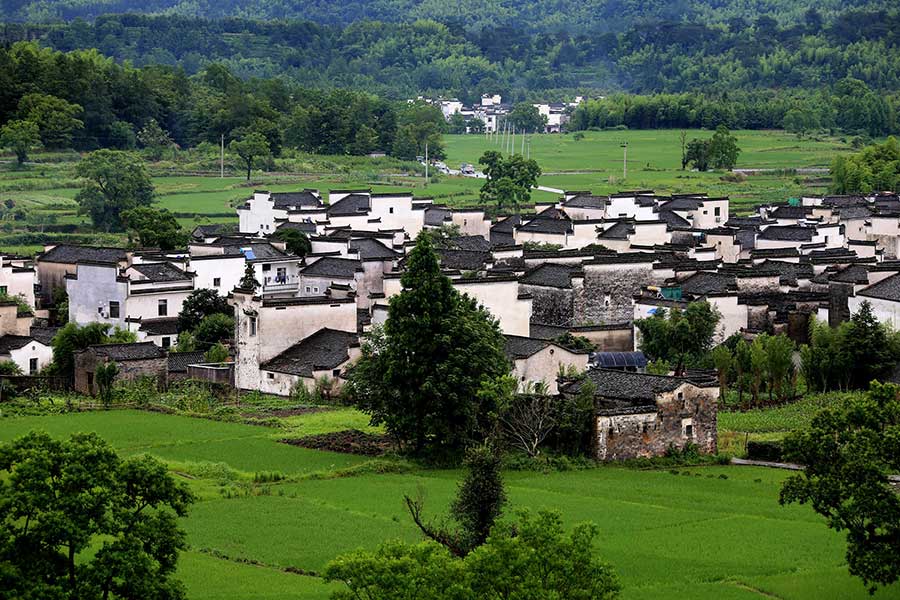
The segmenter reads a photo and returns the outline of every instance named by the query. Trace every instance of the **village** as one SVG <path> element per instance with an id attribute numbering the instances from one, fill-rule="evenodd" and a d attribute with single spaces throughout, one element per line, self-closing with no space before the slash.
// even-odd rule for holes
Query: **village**
<path id="1" fill-rule="evenodd" d="M 565 380 L 564 373 L 584 373 L 595 387 L 594 453 L 601 461 L 660 456 L 670 448 L 694 445 L 707 454 L 717 452 L 717 398 L 720 390 L 715 371 L 689 370 L 679 376 L 649 373 L 635 320 L 704 300 L 720 314 L 713 339 L 718 344 L 736 334 L 751 342 L 756 335 L 785 333 L 796 344 L 808 343 L 811 319 L 837 326 L 868 301 L 879 321 L 893 328 L 900 325 L 900 200 L 896 194 L 808 197 L 757 207 L 753 215 L 731 216 L 728 199 L 696 194 L 662 196 L 645 189 L 604 196 L 569 190 L 555 202 L 535 205 L 532 212 L 490 219 L 481 208 L 453 209 L 407 193 L 372 193 L 369 189 L 333 190 L 325 198 L 315 189 L 287 193 L 254 192 L 237 210 L 240 226 L 197 226 L 186 248 L 168 252 L 59 244 L 49 245 L 33 259 L 4 256 L 0 287 L 8 299 L 1 307 L 0 359 L 13 361 L 25 375 L 37 375 L 54 358 L 51 342 L 56 330 L 46 326 L 56 298 L 67 297 L 67 321 L 81 325 L 101 323 L 136 334 L 137 343 L 93 345 L 75 354 L 74 387 L 79 393 L 97 394 L 97 364 L 117 362 L 121 381 L 150 375 L 161 386 L 186 378 L 228 383 L 239 390 L 283 396 L 324 383 L 337 392 L 359 355 L 363 337 L 386 321 L 390 299 L 399 293 L 408 255 L 420 234 L 432 235 L 442 271 L 456 290 L 474 299 L 495 317 L 506 340 L 506 353 L 521 392 L 540 386 L 550 395 L 575 394 L 580 384 Z M 233 308 L 235 326 L 227 360 L 215 363 L 204 360 L 204 352 L 175 352 L 182 303 L 198 290 L 215 290 Z M 277 234 L 289 229 L 304 233 L 311 245 L 304 257 L 291 254 Z M 590 343 L 574 346 L 564 341 L 575 338 Z"/>

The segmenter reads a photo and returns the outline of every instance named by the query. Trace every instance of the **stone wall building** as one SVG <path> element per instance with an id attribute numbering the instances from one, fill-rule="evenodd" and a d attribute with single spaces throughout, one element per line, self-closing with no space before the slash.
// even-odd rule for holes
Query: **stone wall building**
<path id="1" fill-rule="evenodd" d="M 605 461 L 662 456 L 671 448 L 680 450 L 688 444 L 695 444 L 701 453 L 711 454 L 717 452 L 717 410 L 718 388 L 701 386 L 687 379 L 603 369 L 591 369 L 586 376 L 595 385 L 595 421 L 594 438 L 596 459 Z M 578 394 L 584 381 L 575 381 L 563 387 L 561 392 L 568 395 Z"/>
<path id="2" fill-rule="evenodd" d="M 97 365 L 112 362 L 118 363 L 119 371 L 116 381 L 135 380 L 145 376 L 155 378 L 158 388 L 163 389 L 167 384 L 168 363 L 166 351 L 150 341 L 140 343 L 127 343 L 94 345 L 75 353 L 75 388 L 79 393 L 92 395 L 97 392 L 94 375 Z"/>

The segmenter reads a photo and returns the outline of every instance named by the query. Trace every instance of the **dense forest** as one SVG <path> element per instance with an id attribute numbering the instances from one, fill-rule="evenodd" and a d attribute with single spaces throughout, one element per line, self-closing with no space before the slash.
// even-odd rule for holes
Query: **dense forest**
<path id="1" fill-rule="evenodd" d="M 544 22 L 555 17 L 558 25 L 535 27 L 530 16 L 491 19 L 480 25 L 467 17 L 448 17 L 440 21 L 399 18 L 433 5 L 387 1 L 367 4 L 356 16 L 385 18 L 385 22 L 363 20 L 343 25 L 344 17 L 322 16 L 321 22 L 292 20 L 260 21 L 230 18 L 218 20 L 170 15 L 111 15 L 56 24 L 6 23 L 1 34 L 6 44 L 29 38 L 61 51 L 94 48 L 118 61 L 130 61 L 136 66 L 165 65 L 181 67 L 190 76 L 212 63 L 220 63 L 241 78 L 285 77 L 308 87 L 362 89 L 397 99 L 423 94 L 448 94 L 470 101 L 489 91 L 513 100 L 548 98 L 598 92 L 730 94 L 738 90 L 781 89 L 820 89 L 850 76 L 883 93 L 900 89 L 900 13 L 896 6 L 881 9 L 876 1 L 857 8 L 851 3 L 826 2 L 716 3 L 721 9 L 711 10 L 712 3 L 688 2 L 680 15 L 669 14 L 660 2 L 599 2 L 604 10 L 621 10 L 614 20 L 585 14 L 584 7 L 596 3 L 554 2 L 552 10 L 543 2 L 510 3 L 525 12 L 545 6 Z M 61 11 L 64 16 L 93 15 L 92 10 L 134 9 L 133 2 L 85 2 L 21 3 L 6 1 L 7 13 L 20 16 L 46 5 Z M 317 10 L 352 14 L 352 3 L 302 3 L 311 11 L 297 16 L 292 10 L 277 11 L 269 1 L 255 15 L 318 17 Z M 231 12 L 232 2 L 210 5 L 210 15 L 250 12 L 253 1 Z M 180 12 L 194 13 L 207 2 L 176 3 Z M 144 10 L 160 10 L 173 3 L 149 1 L 141 4 Z M 755 13 L 748 5 L 771 4 L 769 12 Z M 618 31 L 608 30 L 607 22 L 632 23 Z M 800 4 L 821 6 L 798 12 Z"/>

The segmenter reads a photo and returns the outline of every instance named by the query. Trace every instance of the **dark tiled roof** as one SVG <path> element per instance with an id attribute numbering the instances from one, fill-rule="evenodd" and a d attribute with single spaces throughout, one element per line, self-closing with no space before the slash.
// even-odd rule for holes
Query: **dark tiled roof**
<path id="1" fill-rule="evenodd" d="M 626 221 L 622 221 L 614 224 L 597 235 L 599 239 L 628 239 L 628 236 L 634 232 L 634 223 Z"/>
<path id="2" fill-rule="evenodd" d="M 320 199 L 310 191 L 305 190 L 300 192 L 271 193 L 271 197 L 275 207 L 282 209 L 291 209 L 303 207 L 317 207 L 321 205 Z"/>
<path id="3" fill-rule="evenodd" d="M 350 194 L 328 206 L 327 213 L 330 216 L 350 216 L 354 215 L 365 214 L 369 211 L 370 205 L 370 200 L 368 196 L 360 194 Z"/>
<path id="4" fill-rule="evenodd" d="M 813 265 L 806 263 L 795 263 L 787 261 L 776 261 L 768 259 L 759 264 L 757 268 L 763 271 L 774 272 L 779 274 L 781 283 L 785 285 L 797 285 L 799 279 L 810 279 L 814 276 Z"/>
<path id="5" fill-rule="evenodd" d="M 482 236 L 474 235 L 469 236 L 459 236 L 445 239 L 438 243 L 442 246 L 449 249 L 453 249 L 473 251 L 489 251 L 491 247 L 491 243 Z"/>
<path id="6" fill-rule="evenodd" d="M 93 351 L 96 355 L 106 357 L 113 361 L 120 361 L 139 360 L 159 358 L 164 358 L 167 353 L 161 348 L 150 342 L 143 342 L 139 343 L 130 343 L 110 344 L 92 345 L 87 349 Z"/>
<path id="7" fill-rule="evenodd" d="M 73 264 L 80 261 L 87 262 L 96 262 L 117 263 L 126 260 L 126 250 L 117 248 L 107 248 L 84 246 L 80 246 L 61 244 L 42 254 L 37 258 L 41 262 L 51 262 Z"/>
<path id="8" fill-rule="evenodd" d="M 563 234 L 570 233 L 572 229 L 570 219 L 554 218 L 536 217 L 519 226 L 519 231 L 554 234 Z"/>
<path id="9" fill-rule="evenodd" d="M 323 328 L 261 365 L 259 369 L 291 374 L 303 377 L 311 377 L 314 370 L 330 370 L 338 367 L 349 359 L 348 349 L 359 344 L 357 334 L 325 328 Z"/>
<path id="10" fill-rule="evenodd" d="M 900 274 L 894 274 L 857 292 L 858 295 L 868 297 L 887 300 L 891 301 L 900 302 Z"/>
<path id="11" fill-rule="evenodd" d="M 608 198 L 604 196 L 597 196 L 589 194 L 578 194 L 564 203 L 564 207 L 581 208 L 586 208 L 603 209 L 607 204 Z"/>
<path id="12" fill-rule="evenodd" d="M 505 335 L 505 350 L 507 357 L 511 360 L 530 357 L 548 346 L 549 342 L 544 340 L 521 336 Z"/>
<path id="13" fill-rule="evenodd" d="M 758 235 L 759 239 L 771 240 L 790 241 L 808 242 L 812 240 L 815 231 L 814 228 L 794 226 L 769 226 Z"/>
<path id="14" fill-rule="evenodd" d="M 514 215 L 505 218 L 492 225 L 491 230 L 492 232 L 496 231 L 499 232 L 512 233 L 517 225 L 521 224 L 522 220 L 519 215 Z"/>
<path id="15" fill-rule="evenodd" d="M 781 219 L 803 219 L 812 214 L 812 207 L 785 205 L 779 205 L 769 213 L 770 218 Z"/>
<path id="16" fill-rule="evenodd" d="M 874 212 L 867 206 L 849 206 L 851 207 L 839 208 L 839 218 L 844 220 L 853 219 L 865 219 L 870 217 Z"/>
<path id="17" fill-rule="evenodd" d="M 286 222 L 279 224 L 275 231 L 292 230 L 296 230 L 308 234 L 314 234 L 318 231 L 315 223 L 307 221 L 301 222 Z"/>
<path id="18" fill-rule="evenodd" d="M 0 336 L 0 355 L 8 355 L 12 350 L 16 350 L 23 347 L 36 340 L 31 336 L 7 335 Z"/>
<path id="19" fill-rule="evenodd" d="M 568 265 L 552 263 L 544 263 L 535 267 L 523 275 L 520 281 L 521 284 L 566 289 L 572 287 L 571 282 L 571 275 L 575 269 Z"/>
<path id="20" fill-rule="evenodd" d="M 488 251 L 474 251 L 436 248 L 435 251 L 439 258 L 442 269 L 475 270 L 479 270 L 488 262 L 492 260 L 492 254 Z"/>
<path id="21" fill-rule="evenodd" d="M 131 268 L 144 276 L 146 280 L 158 282 L 179 281 L 188 281 L 192 278 L 183 271 L 170 263 L 143 263 L 141 264 L 133 264 Z"/>
<path id="22" fill-rule="evenodd" d="M 696 295 L 703 295 L 715 293 L 724 293 L 736 289 L 735 277 L 718 273 L 700 271 L 680 282 L 680 285 L 684 293 Z"/>
<path id="23" fill-rule="evenodd" d="M 236 233 L 236 228 L 234 225 L 225 223 L 198 225 L 192 231 L 192 237 L 195 239 L 202 239 L 208 237 L 212 237 Z"/>
<path id="24" fill-rule="evenodd" d="M 680 378 L 604 369 L 589 369 L 586 376 L 596 387 L 595 398 L 602 399 L 623 400 L 634 404 L 655 405 L 656 394 L 673 391 L 688 381 Z M 577 391 L 583 382 L 577 382 L 568 391 Z"/>
<path id="25" fill-rule="evenodd" d="M 676 228 L 691 228 L 691 223 L 674 211 L 663 210 L 659 212 L 658 216 L 659 220 L 664 222 L 671 227 Z"/>
<path id="26" fill-rule="evenodd" d="M 864 197 L 860 196 L 827 196 L 823 198 L 822 205 L 830 207 L 842 208 L 850 206 L 863 206 L 868 204 L 868 200 Z"/>
<path id="27" fill-rule="evenodd" d="M 186 372 L 189 365 L 202 363 L 205 362 L 205 354 L 201 351 L 196 352 L 170 352 L 168 355 L 168 372 Z"/>
<path id="28" fill-rule="evenodd" d="M 142 320 L 139 330 L 145 332 L 149 335 L 176 335 L 178 332 L 177 328 L 178 322 L 178 317 L 167 318 L 147 319 Z"/>
<path id="29" fill-rule="evenodd" d="M 868 274 L 869 270 L 865 265 L 857 264 L 852 264 L 834 274 L 829 277 L 829 280 L 843 283 L 864 284 L 868 284 Z"/>
<path id="30" fill-rule="evenodd" d="M 567 328 L 562 326 L 536 323 L 532 322 L 530 325 L 530 338 L 539 339 L 549 341 L 553 340 L 567 332 Z"/>
<path id="31" fill-rule="evenodd" d="M 268 260 L 285 258 L 289 256 L 268 242 L 252 242 L 248 243 L 235 245 L 230 245 L 225 248 L 227 254 L 238 254 L 243 253 L 251 261 Z M 249 257 L 252 253 L 252 258 Z"/>
<path id="32" fill-rule="evenodd" d="M 361 261 L 358 260 L 332 257 L 324 257 L 317 260 L 313 263 L 303 268 L 300 272 L 304 275 L 324 277 L 333 277 L 343 279 L 354 279 L 356 270 L 362 267 Z"/>
<path id="33" fill-rule="evenodd" d="M 702 199 L 690 198 L 675 198 L 675 199 L 668 201 L 661 205 L 660 210 L 663 211 L 671 211 L 676 210 L 686 212 L 697 210 L 699 208 L 703 201 Z"/>
<path id="34" fill-rule="evenodd" d="M 376 239 L 366 238 L 361 239 L 351 239 L 348 244 L 349 248 L 359 252 L 359 258 L 363 260 L 391 260 L 398 257 L 401 254 L 386 246 Z"/>
<path id="35" fill-rule="evenodd" d="M 435 207 L 433 206 L 425 209 L 424 224 L 429 226 L 440 227 L 452 219 L 452 213 L 450 209 L 443 207 Z"/>
<path id="36" fill-rule="evenodd" d="M 32 326 L 30 329 L 30 335 L 36 340 L 44 344 L 49 346 L 53 338 L 61 327 L 48 327 Z"/>

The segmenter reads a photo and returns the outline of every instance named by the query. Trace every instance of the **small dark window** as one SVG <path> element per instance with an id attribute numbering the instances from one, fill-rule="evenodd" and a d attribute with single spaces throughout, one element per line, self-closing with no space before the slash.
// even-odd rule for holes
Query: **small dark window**
<path id="1" fill-rule="evenodd" d="M 170 348 L 171 346 L 171 338 L 169 337 L 163 337 L 161 340 L 161 344 L 162 348 Z"/>
<path id="2" fill-rule="evenodd" d="M 274 373 L 269 372 L 268 374 L 267 372 L 267 378 L 270 379 L 274 379 Z"/>
<path id="3" fill-rule="evenodd" d="M 271 269 L 271 265 L 269 264 L 265 264 L 263 265 L 262 266 L 262 271 L 270 271 Z"/>
<path id="4" fill-rule="evenodd" d="M 109 301 L 109 317 L 115 319 L 120 318 L 120 303 L 117 301 Z"/>
<path id="5" fill-rule="evenodd" d="M 85 375 L 87 375 L 87 384 L 89 391 L 93 392 L 93 386 L 94 374 L 93 372 L 89 372 Z"/>
<path id="6" fill-rule="evenodd" d="M 693 426 L 691 425 L 686 425 L 685 428 L 685 436 L 688 438 L 693 438 Z"/>
<path id="7" fill-rule="evenodd" d="M 213 286 L 216 287 L 220 287 L 221 283 L 221 278 L 214 278 L 213 281 Z"/>
<path id="8" fill-rule="evenodd" d="M 389 207 L 389 214 L 393 214 L 394 212 L 394 207 Z"/>
<path id="9" fill-rule="evenodd" d="M 683 400 L 683 394 L 682 392 L 678 392 L 677 395 L 677 399 L 679 400 Z"/>
<path id="10" fill-rule="evenodd" d="M 714 215 L 716 216 L 720 216 L 721 212 L 721 207 L 715 207 L 714 210 Z"/>
<path id="11" fill-rule="evenodd" d="M 30 358 L 29 361 L 29 374 L 34 375 L 38 370 L 38 359 L 36 358 Z"/>
<path id="12" fill-rule="evenodd" d="M 336 378 L 340 376 L 341 374 L 341 370 L 339 369 L 334 369 L 332 372 L 332 376 Z"/>
<path id="13" fill-rule="evenodd" d="M 256 336 L 257 332 L 257 322 L 255 317 L 250 317 L 249 321 L 250 335 L 252 336 Z"/>
<path id="14" fill-rule="evenodd" d="M 168 313 L 167 308 L 167 299 L 159 299 L 158 302 L 158 316 L 167 316 Z"/>
<path id="15" fill-rule="evenodd" d="M 0 294 L 5 295 L 8 293 L 8 286 L 0 286 Z"/>

